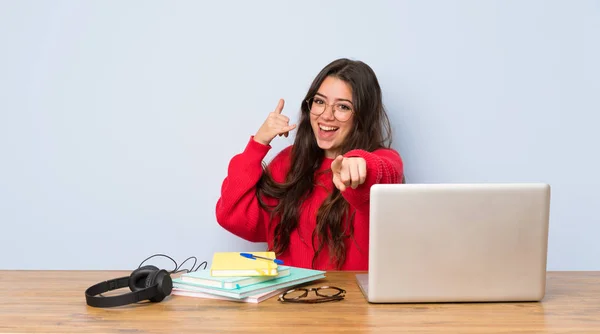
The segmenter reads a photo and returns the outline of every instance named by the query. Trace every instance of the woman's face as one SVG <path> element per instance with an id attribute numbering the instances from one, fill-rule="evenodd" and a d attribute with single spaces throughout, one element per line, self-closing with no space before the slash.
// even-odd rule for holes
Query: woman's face
<path id="1" fill-rule="evenodd" d="M 340 148 L 345 139 L 353 127 L 354 119 L 352 93 L 351 87 L 344 81 L 335 77 L 329 76 L 323 81 L 309 106 L 311 110 L 310 115 L 311 124 L 318 146 L 325 151 L 325 157 L 330 158 L 335 158 L 340 152 Z"/>

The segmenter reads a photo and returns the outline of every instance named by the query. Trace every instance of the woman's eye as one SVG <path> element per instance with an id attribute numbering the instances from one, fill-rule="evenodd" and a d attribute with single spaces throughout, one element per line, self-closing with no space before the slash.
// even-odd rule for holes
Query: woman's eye
<path id="1" fill-rule="evenodd" d="M 314 101 L 314 103 L 318 104 L 322 104 L 325 102 L 321 99 L 315 98 Z"/>
<path id="2" fill-rule="evenodd" d="M 346 105 L 340 104 L 339 106 L 340 110 L 346 111 L 350 111 L 351 109 L 350 107 Z"/>

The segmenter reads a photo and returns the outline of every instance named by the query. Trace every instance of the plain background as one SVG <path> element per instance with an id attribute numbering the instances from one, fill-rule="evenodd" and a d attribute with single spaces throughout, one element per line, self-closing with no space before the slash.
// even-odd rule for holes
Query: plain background
<path id="1" fill-rule="evenodd" d="M 50 1 L 0 0 L 0 248 L 0 269 L 133 269 L 150 254 L 166 253 L 180 262 L 191 255 L 209 261 L 214 251 L 259 250 L 265 245 L 248 243 L 226 232 L 216 222 L 214 210 L 230 158 L 243 149 L 280 98 L 286 99 L 285 114 L 295 120 L 304 94 L 319 70 L 335 58 L 346 57 L 366 61 L 378 75 L 394 130 L 394 147 L 403 155 L 408 183 L 459 182 L 547 182 L 553 187 L 548 259 L 548 270 L 600 270 L 599 215 L 600 160 L 598 151 L 600 114 L 600 2 L 596 1 L 194 1 Z M 267 159 L 292 142 L 292 138 L 277 138 Z"/>

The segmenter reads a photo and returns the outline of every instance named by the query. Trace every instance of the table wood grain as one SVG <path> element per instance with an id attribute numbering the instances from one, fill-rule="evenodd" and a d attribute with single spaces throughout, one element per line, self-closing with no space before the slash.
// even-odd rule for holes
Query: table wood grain
<path id="1" fill-rule="evenodd" d="M 275 297 L 258 304 L 243 303 L 178 296 L 170 296 L 161 303 L 144 303 L 108 309 L 92 308 L 85 303 L 84 291 L 88 287 L 101 281 L 130 274 L 122 271 L 0 271 L 0 332 L 95 333 L 186 333 L 239 332 L 247 333 L 298 332 L 324 333 L 344 331 L 351 332 L 406 333 L 446 333 L 450 332 L 471 333 L 600 333 L 600 272 L 549 272 L 547 276 L 547 294 L 541 302 L 516 303 L 454 303 L 432 304 L 369 304 L 362 295 L 355 280 L 355 272 L 327 272 L 327 278 L 314 282 L 309 286 L 332 285 L 347 289 L 346 299 L 340 302 L 316 304 L 281 304 Z M 122 288 L 119 293 L 129 292 Z"/>

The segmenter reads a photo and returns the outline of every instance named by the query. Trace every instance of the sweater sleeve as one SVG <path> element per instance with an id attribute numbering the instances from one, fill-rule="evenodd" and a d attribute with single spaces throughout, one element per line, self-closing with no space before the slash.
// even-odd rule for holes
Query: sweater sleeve
<path id="1" fill-rule="evenodd" d="M 368 209 L 370 197 L 370 189 L 372 185 L 383 183 L 401 183 L 403 175 L 403 162 L 399 154 L 395 150 L 389 149 L 379 149 L 372 152 L 357 149 L 347 152 L 343 157 L 361 157 L 366 160 L 367 174 L 365 182 L 353 190 L 350 186 L 341 194 L 348 202 L 352 206 L 358 210 L 363 210 Z"/>
<path id="2" fill-rule="evenodd" d="M 234 156 L 229 163 L 227 175 L 222 184 L 220 197 L 216 205 L 216 217 L 218 224 L 228 231 L 246 240 L 254 242 L 266 242 L 267 233 L 266 228 L 269 217 L 269 213 L 260 206 L 256 194 L 256 185 L 263 173 L 262 162 L 271 146 L 258 143 L 251 137 L 244 151 Z M 267 168 L 272 169 L 277 160 L 282 160 L 280 153 Z"/>

